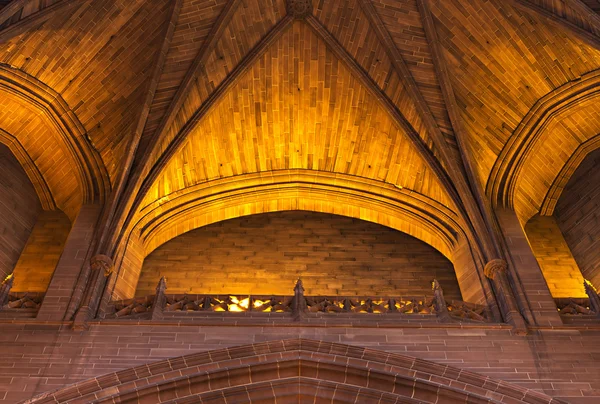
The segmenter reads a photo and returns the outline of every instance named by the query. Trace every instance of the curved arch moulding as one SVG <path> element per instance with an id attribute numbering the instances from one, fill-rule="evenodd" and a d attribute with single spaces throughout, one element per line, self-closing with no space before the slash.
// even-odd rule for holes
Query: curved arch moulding
<path id="1" fill-rule="evenodd" d="M 389 227 L 410 235 L 430 245 L 454 263 L 458 279 L 480 279 L 474 257 L 469 257 L 470 264 L 465 266 L 464 251 L 470 249 L 469 241 L 459 217 L 448 208 L 428 198 L 405 189 L 400 190 L 391 185 L 352 176 L 303 170 L 286 170 L 279 172 L 252 174 L 217 180 L 180 191 L 144 207 L 138 214 L 134 224 L 126 231 L 116 259 L 118 273 L 113 297 L 130 297 L 134 293 L 144 257 L 166 242 L 188 231 L 220 221 L 255 214 L 289 210 L 302 210 L 333 214 L 365 220 Z M 482 301 L 481 292 L 473 292 L 462 285 L 463 297 L 470 296 L 469 300 Z M 482 290 L 480 282 L 475 289 Z"/>
<path id="2" fill-rule="evenodd" d="M 600 70 L 596 70 L 558 88 L 539 100 L 523 119 L 515 130 L 494 164 L 485 190 L 492 203 L 513 208 L 523 224 L 538 212 L 547 215 L 552 214 L 553 208 L 569 178 L 586 155 L 600 146 L 598 139 L 600 128 Z"/>
<path id="3" fill-rule="evenodd" d="M 22 104 L 24 113 L 31 114 L 41 118 L 46 130 L 52 132 L 53 138 L 73 174 L 80 191 L 80 201 L 72 202 L 73 196 L 59 196 L 57 187 L 49 179 L 52 170 L 57 170 L 35 143 L 35 138 L 22 133 L 10 133 L 3 129 L 0 141 L 8 146 L 27 172 L 36 190 L 45 209 L 61 208 L 72 220 L 79 203 L 98 202 L 104 201 L 110 189 L 108 174 L 100 156 L 87 139 L 85 129 L 60 95 L 37 79 L 7 65 L 0 65 L 0 90 L 7 99 L 12 99 L 17 106 Z"/>

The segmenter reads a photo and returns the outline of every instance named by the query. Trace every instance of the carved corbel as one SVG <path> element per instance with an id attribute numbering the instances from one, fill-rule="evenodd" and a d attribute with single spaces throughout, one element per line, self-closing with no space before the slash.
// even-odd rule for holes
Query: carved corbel
<path id="1" fill-rule="evenodd" d="M 512 324 L 517 335 L 523 335 L 527 334 L 527 326 L 520 312 L 509 281 L 507 271 L 508 267 L 507 262 L 501 259 L 495 259 L 490 261 L 484 266 L 484 275 L 491 280 L 498 294 L 500 308 L 506 322 Z"/>

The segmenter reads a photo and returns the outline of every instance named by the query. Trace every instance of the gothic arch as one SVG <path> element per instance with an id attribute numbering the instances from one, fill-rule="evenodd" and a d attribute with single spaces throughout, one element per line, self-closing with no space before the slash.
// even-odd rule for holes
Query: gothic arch
<path id="1" fill-rule="evenodd" d="M 458 215 L 447 207 L 422 195 L 376 181 L 341 174 L 308 170 L 283 170 L 266 174 L 257 173 L 217 180 L 177 192 L 144 207 L 139 213 L 131 228 L 125 231 L 120 249 L 116 254 L 117 277 L 112 294 L 114 298 L 132 297 L 135 290 L 144 258 L 160 245 L 188 231 L 217 222 L 253 214 L 290 210 L 302 210 L 334 214 L 374 222 L 408 234 L 430 245 L 448 258 L 454 264 L 463 299 L 475 303 L 485 303 L 485 283 L 482 278 L 478 252 L 473 248 L 464 225 Z"/>
<path id="2" fill-rule="evenodd" d="M 87 138 L 85 130 L 75 115 L 59 94 L 38 80 L 17 69 L 4 65 L 0 65 L 0 92 L 6 102 L 11 102 L 14 109 L 6 112 L 3 124 L 14 123 L 18 118 L 24 123 L 36 118 L 42 126 L 41 130 L 52 135 L 42 145 L 35 133 L 21 133 L 4 126 L 0 140 L 7 145 L 20 161 L 33 183 L 45 209 L 52 209 L 57 207 L 62 210 L 73 220 L 79 206 L 83 203 L 104 201 L 110 188 L 107 171 L 98 153 Z M 77 193 L 62 194 L 58 187 L 59 183 L 72 175 L 78 188 Z M 56 154 L 51 156 L 44 154 L 49 142 L 56 142 L 51 146 L 56 147 Z M 61 156 L 61 162 L 55 161 L 57 155 Z"/>
<path id="3" fill-rule="evenodd" d="M 163 403 L 204 402 L 248 402 L 264 400 L 295 404 L 301 397 L 327 399 L 335 403 L 374 402 L 387 403 L 541 403 L 558 404 L 563 402 L 540 393 L 464 370 L 411 357 L 348 345 L 301 339 L 292 339 L 235 347 L 188 355 L 140 366 L 78 383 L 63 389 L 33 398 L 29 403 L 122 402 L 159 402 Z"/>
<path id="4" fill-rule="evenodd" d="M 550 212 L 562 189 L 579 162 L 590 152 L 600 145 L 597 139 L 600 129 L 599 107 L 598 98 L 600 94 L 600 70 L 596 70 L 582 76 L 578 79 L 565 84 L 541 98 L 521 121 L 495 162 L 488 180 L 486 192 L 494 205 L 514 207 L 522 224 L 539 211 Z"/>

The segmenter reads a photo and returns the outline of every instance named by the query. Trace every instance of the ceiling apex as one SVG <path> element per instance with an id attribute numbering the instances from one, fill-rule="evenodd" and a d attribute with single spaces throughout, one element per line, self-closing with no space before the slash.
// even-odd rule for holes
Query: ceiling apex
<path id="1" fill-rule="evenodd" d="M 296 19 L 303 19 L 310 15 L 312 11 L 312 7 L 311 0 L 286 0 L 287 13 L 292 16 Z"/>

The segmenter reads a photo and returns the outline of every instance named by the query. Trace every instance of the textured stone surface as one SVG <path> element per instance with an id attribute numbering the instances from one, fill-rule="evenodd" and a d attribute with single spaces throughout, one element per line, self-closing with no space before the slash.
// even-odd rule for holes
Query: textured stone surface
<path id="1" fill-rule="evenodd" d="M 587 297 L 583 285 L 583 276 L 568 246 L 554 217 L 550 216 L 542 216 L 536 215 L 529 221 L 525 227 L 526 235 L 547 283 L 553 297 L 557 298 L 564 297 Z"/>
<path id="2" fill-rule="evenodd" d="M 227 326 L 187 325 L 130 325 L 94 325 L 86 332 L 71 331 L 55 325 L 31 324 L 2 324 L 2 333 L 0 377 L 0 401 L 8 404 L 79 381 L 150 362 L 196 352 L 260 342 L 300 337 L 331 342 L 338 342 L 408 355 L 464 369 L 540 391 L 555 397 L 565 397 L 573 404 L 592 404 L 600 401 L 600 352 L 597 342 L 600 335 L 598 330 L 547 330 L 525 337 L 515 337 L 509 329 L 487 328 L 372 328 L 287 326 L 281 327 L 244 326 L 238 321 Z"/>
<path id="3" fill-rule="evenodd" d="M 353 295 L 372 296 L 431 295 L 431 280 L 438 279 L 448 300 L 461 298 L 452 264 L 432 247 L 403 233 L 369 222 L 332 215 L 299 211 L 257 215 L 225 221 L 186 233 L 168 242 L 146 257 L 137 289 L 136 296 L 152 294 L 160 277 L 167 277 L 168 293 L 237 293 L 292 295 L 294 282 L 301 277 L 308 295 Z"/>
<path id="4" fill-rule="evenodd" d="M 26 174 L 14 156 L 6 146 L 0 144 L 0 209 L 1 213 L 0 228 L 0 275 L 2 279 L 12 272 L 35 224 L 41 207 L 35 191 Z"/>
<path id="5" fill-rule="evenodd" d="M 15 267 L 15 283 L 12 290 L 16 292 L 45 292 L 50 282 L 56 266 L 63 251 L 64 245 L 70 230 L 71 224 L 65 214 L 60 211 L 41 211 L 34 227 Z"/>
<path id="6" fill-rule="evenodd" d="M 589 154 L 580 165 L 565 188 L 557 204 L 555 215 L 566 240 L 585 278 L 591 280 L 598 289 L 600 285 L 600 158 L 600 151 L 596 151 Z"/>

